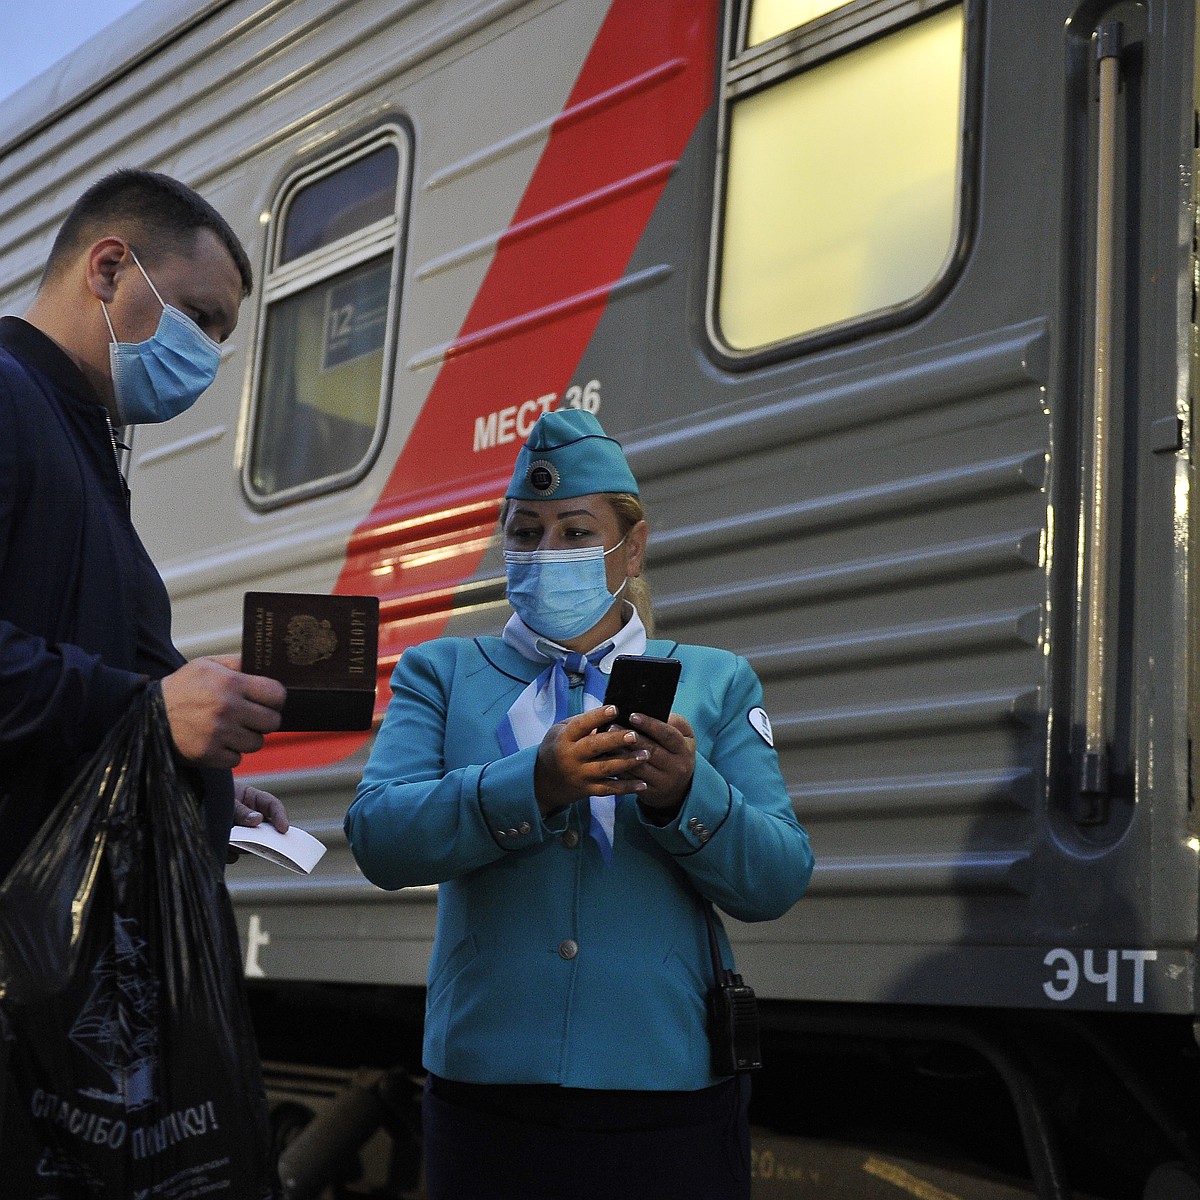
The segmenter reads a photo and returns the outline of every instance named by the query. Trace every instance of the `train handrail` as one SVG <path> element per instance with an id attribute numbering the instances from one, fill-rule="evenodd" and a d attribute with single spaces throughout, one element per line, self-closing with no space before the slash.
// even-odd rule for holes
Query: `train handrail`
<path id="1" fill-rule="evenodd" d="M 1096 34 L 1099 86 L 1095 240 L 1092 466 L 1084 561 L 1086 596 L 1086 637 L 1084 745 L 1080 773 L 1080 792 L 1105 795 L 1108 790 L 1108 749 L 1106 743 L 1106 669 L 1109 554 L 1104 544 L 1105 518 L 1109 501 L 1109 431 L 1112 401 L 1111 356 L 1115 235 L 1117 108 L 1122 33 L 1120 22 L 1101 24 Z"/>

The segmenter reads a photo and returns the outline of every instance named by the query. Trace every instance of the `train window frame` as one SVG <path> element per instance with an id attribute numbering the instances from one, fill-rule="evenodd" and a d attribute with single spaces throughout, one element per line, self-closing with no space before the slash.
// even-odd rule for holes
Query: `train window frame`
<path id="1" fill-rule="evenodd" d="M 353 486 L 368 474 L 378 457 L 387 430 L 396 361 L 404 256 L 409 215 L 414 143 L 410 127 L 394 119 L 291 167 L 275 191 L 273 201 L 263 218 L 268 230 L 264 253 L 247 402 L 240 441 L 239 465 L 243 493 L 254 510 L 268 511 Z M 272 310 L 280 303 L 373 262 L 390 255 L 378 399 L 372 434 L 361 458 L 354 465 L 267 492 L 256 486 L 254 477 L 260 424 L 266 402 L 264 393 Z M 283 257 L 288 218 L 296 199 L 307 189 L 387 147 L 395 150 L 397 171 L 392 213 L 284 261 Z"/>
<path id="2" fill-rule="evenodd" d="M 965 264 L 975 230 L 977 195 L 977 160 L 982 46 L 980 0 L 851 0 L 818 17 L 756 44 L 747 45 L 752 0 L 730 0 L 727 7 L 717 92 L 717 133 L 704 321 L 710 355 L 727 370 L 764 365 L 911 323 L 937 306 L 954 285 Z M 725 338 L 720 322 L 732 116 L 736 102 L 793 79 L 803 73 L 952 8 L 961 8 L 963 32 L 959 97 L 959 134 L 953 222 L 949 247 L 940 269 L 919 293 L 892 305 L 871 309 L 830 324 L 809 328 L 764 344 L 740 348 Z"/>

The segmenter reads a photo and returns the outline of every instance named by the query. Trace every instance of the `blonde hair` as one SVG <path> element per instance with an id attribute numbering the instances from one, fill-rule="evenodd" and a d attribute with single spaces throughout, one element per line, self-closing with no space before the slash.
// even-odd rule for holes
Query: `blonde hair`
<path id="1" fill-rule="evenodd" d="M 631 493 L 600 493 L 612 508 L 623 538 L 639 522 L 646 520 L 645 509 L 639 497 Z M 648 638 L 654 635 L 654 619 L 649 585 L 643 573 L 629 578 L 623 594 L 634 606 L 645 628 Z M 501 536 L 512 501 L 504 498 L 501 504 L 498 521 Z"/>
<path id="2" fill-rule="evenodd" d="M 644 506 L 638 496 L 630 493 L 604 493 L 617 518 L 623 537 L 638 523 L 646 519 Z M 647 637 L 654 637 L 654 621 L 649 584 L 643 573 L 628 579 L 625 590 L 625 596 L 634 606 L 646 630 Z"/>

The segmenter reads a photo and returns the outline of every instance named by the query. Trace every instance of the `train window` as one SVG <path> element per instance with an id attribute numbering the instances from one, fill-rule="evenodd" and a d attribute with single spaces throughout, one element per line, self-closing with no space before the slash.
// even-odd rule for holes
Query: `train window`
<path id="1" fill-rule="evenodd" d="M 385 146 L 317 179 L 294 194 L 287 205 L 280 261 L 286 263 L 331 243 L 348 234 L 394 214 L 398 171 L 398 150 L 392 145 Z"/>
<path id="2" fill-rule="evenodd" d="M 723 118 L 727 150 L 715 219 L 710 318 L 714 341 L 732 354 L 743 356 L 903 308 L 930 291 L 943 275 L 956 249 L 960 219 L 965 65 L 963 5 L 872 3 L 833 5 L 816 0 L 749 0 L 725 70 Z"/>
<path id="3" fill-rule="evenodd" d="M 270 506 L 351 483 L 363 475 L 382 436 L 389 396 L 408 146 L 403 131 L 389 127 L 303 168 L 283 184 L 274 208 L 264 283 L 244 480 L 249 497 L 259 506 Z"/>
<path id="4" fill-rule="evenodd" d="M 843 0 L 760 0 L 755 0 L 748 13 L 747 47 L 760 44 L 843 6 Z"/>

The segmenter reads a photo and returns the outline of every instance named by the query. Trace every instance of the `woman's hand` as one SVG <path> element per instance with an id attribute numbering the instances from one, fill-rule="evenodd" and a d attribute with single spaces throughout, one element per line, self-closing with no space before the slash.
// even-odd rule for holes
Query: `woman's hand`
<path id="1" fill-rule="evenodd" d="M 649 757 L 649 751 L 638 746 L 638 733 L 624 728 L 606 729 L 618 712 L 613 705 L 592 710 L 551 726 L 540 744 L 535 770 L 535 796 L 540 810 L 544 816 L 585 796 L 618 795 L 644 791 L 648 784 L 631 777 L 630 772 Z"/>
<path id="2" fill-rule="evenodd" d="M 689 721 L 673 712 L 666 723 L 636 712 L 629 718 L 637 733 L 636 748 L 645 755 L 627 774 L 628 778 L 644 785 L 637 798 L 640 804 L 665 820 L 675 815 L 679 811 L 691 785 L 695 767 L 695 736 Z"/>

